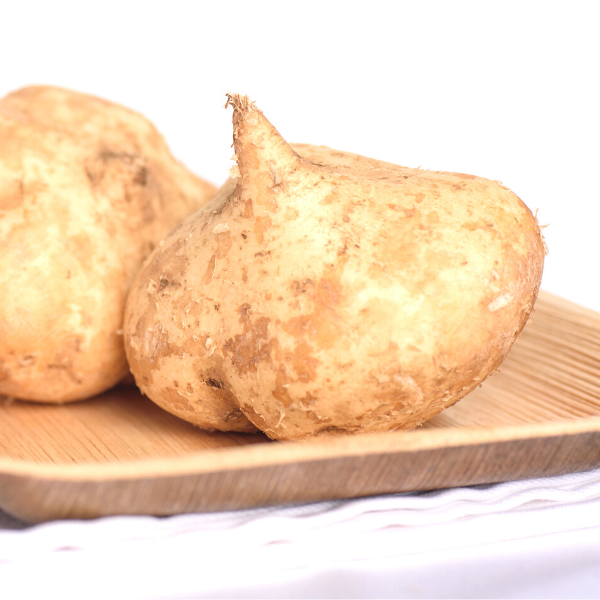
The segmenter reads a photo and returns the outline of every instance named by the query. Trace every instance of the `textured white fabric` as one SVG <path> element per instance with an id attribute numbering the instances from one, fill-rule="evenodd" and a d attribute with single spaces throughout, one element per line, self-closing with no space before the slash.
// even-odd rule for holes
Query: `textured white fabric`
<path id="1" fill-rule="evenodd" d="M 242 511 L 186 515 L 165 518 L 143 517 L 117 517 L 86 521 L 65 521 L 48 523 L 23 530 L 0 530 L 0 586 L 13 597 L 48 596 L 49 592 L 64 598 L 87 597 L 159 598 L 172 597 L 532 597 L 600 597 L 600 470 L 555 477 L 475 487 Z"/>

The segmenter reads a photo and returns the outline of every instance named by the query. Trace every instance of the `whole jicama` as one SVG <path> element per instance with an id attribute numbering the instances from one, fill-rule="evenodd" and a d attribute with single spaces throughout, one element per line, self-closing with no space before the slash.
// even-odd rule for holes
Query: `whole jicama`
<path id="1" fill-rule="evenodd" d="M 144 393 L 167 410 L 204 428 L 246 430 L 257 428 L 276 440 L 301 439 L 309 436 L 411 429 L 458 401 L 499 367 L 532 312 L 541 280 L 545 245 L 536 219 L 520 199 L 501 184 L 471 175 L 410 169 L 323 147 L 288 145 L 259 109 L 244 96 L 232 95 L 227 102 L 233 107 L 234 143 L 237 166 L 235 176 L 212 201 L 171 233 L 149 258 L 133 286 L 127 303 L 125 326 L 127 352 L 133 374 Z"/>
<path id="2" fill-rule="evenodd" d="M 0 100 L 0 394 L 29 400 L 63 402 L 86 398 L 113 386 L 128 373 L 122 334 L 123 313 L 126 295 L 133 278 L 156 243 L 176 225 L 214 196 L 215 187 L 195 176 L 174 159 L 160 134 L 147 119 L 128 109 L 91 96 L 52 87 L 40 86 L 21 89 Z"/>

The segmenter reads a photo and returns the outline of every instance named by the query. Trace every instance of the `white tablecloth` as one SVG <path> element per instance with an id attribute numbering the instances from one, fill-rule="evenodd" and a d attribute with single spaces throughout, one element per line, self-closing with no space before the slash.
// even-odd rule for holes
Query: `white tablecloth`
<path id="1" fill-rule="evenodd" d="M 58 521 L 30 527 L 5 515 L 0 516 L 0 593 L 2 598 L 40 597 L 81 598 L 318 597 L 393 597 L 600 598 L 600 470 L 555 477 L 468 488 L 232 512 L 185 515 L 166 518 L 143 517 L 117 517 L 86 521 Z"/>

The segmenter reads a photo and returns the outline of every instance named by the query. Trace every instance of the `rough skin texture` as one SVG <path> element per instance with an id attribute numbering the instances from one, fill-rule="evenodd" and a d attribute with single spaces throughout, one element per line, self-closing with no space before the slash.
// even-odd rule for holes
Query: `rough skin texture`
<path id="1" fill-rule="evenodd" d="M 118 382 L 128 372 L 122 337 L 122 321 L 125 299 L 131 280 L 154 245 L 178 223 L 213 197 L 217 189 L 193 175 L 173 158 L 158 131 L 137 113 L 96 98 L 52 87 L 28 87 L 0 99 L 0 316 L 0 394 L 31 400 L 61 402 L 84 398 L 97 394 Z"/>
<path id="2" fill-rule="evenodd" d="M 245 98 L 234 96 L 234 143 L 239 171 L 211 203 L 186 220 L 149 258 L 133 286 L 125 314 L 126 347 L 133 374 L 144 393 L 167 410 L 202 427 L 229 429 L 232 417 L 240 431 L 247 426 L 240 413 L 273 439 L 302 439 L 310 436 L 413 428 L 458 401 L 498 368 L 532 312 L 541 280 L 545 249 L 538 222 L 520 199 L 501 184 L 470 175 L 410 169 L 322 147 L 288 145 L 257 108 Z"/>

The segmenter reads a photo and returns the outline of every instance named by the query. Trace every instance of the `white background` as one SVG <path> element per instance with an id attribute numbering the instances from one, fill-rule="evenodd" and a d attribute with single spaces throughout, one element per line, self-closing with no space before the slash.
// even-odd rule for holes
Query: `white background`
<path id="1" fill-rule="evenodd" d="M 600 162 L 600 2 L 471 1 L 355 2 L 320 1 L 134 2 L 106 0 L 102 2 L 4 2 L 0 9 L 0 95 L 32 83 L 54 84 L 98 95 L 138 110 L 154 121 L 169 143 L 175 155 L 199 175 L 220 185 L 227 178 L 231 153 L 231 112 L 223 109 L 226 91 L 248 94 L 289 141 L 322 144 L 411 167 L 466 172 L 502 181 L 523 199 L 545 225 L 549 250 L 543 283 L 545 289 L 600 311 L 598 280 L 600 197 L 598 182 Z"/>

